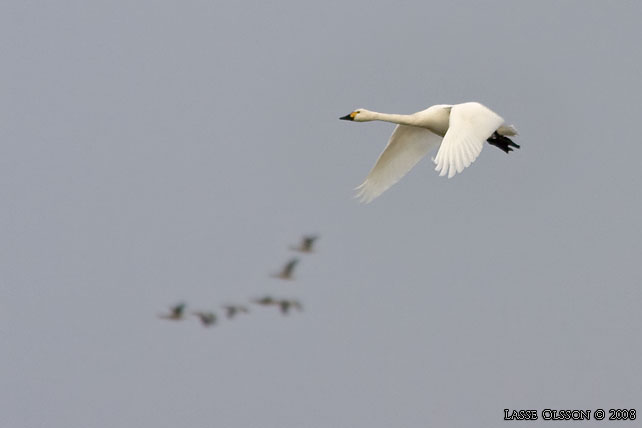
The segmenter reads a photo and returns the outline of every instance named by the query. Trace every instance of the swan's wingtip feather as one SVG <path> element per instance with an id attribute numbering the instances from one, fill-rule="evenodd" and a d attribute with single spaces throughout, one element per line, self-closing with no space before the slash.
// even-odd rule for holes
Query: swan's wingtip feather
<path id="1" fill-rule="evenodd" d="M 375 190 L 370 183 L 366 180 L 363 184 L 354 189 L 358 192 L 352 197 L 362 203 L 368 204 L 378 197 L 382 192 Z"/>
<path id="2" fill-rule="evenodd" d="M 355 188 L 356 192 L 354 196 L 353 197 L 354 199 L 358 199 L 360 203 L 363 203 L 368 197 L 368 190 L 366 186 L 368 182 L 368 180 L 366 180 L 360 185 Z"/>
<path id="3" fill-rule="evenodd" d="M 359 193 L 354 196 L 355 199 L 358 199 L 358 202 L 363 204 L 367 204 L 371 202 L 375 197 L 372 194 L 363 192 L 364 193 Z"/>

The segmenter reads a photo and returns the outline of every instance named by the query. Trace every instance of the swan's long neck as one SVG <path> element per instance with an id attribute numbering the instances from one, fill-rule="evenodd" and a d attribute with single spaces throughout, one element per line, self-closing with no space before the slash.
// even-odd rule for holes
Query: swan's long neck
<path id="1" fill-rule="evenodd" d="M 390 122 L 398 124 L 414 126 L 418 126 L 417 118 L 413 115 L 391 114 L 375 112 L 372 112 L 371 116 L 373 121 L 374 120 Z"/>

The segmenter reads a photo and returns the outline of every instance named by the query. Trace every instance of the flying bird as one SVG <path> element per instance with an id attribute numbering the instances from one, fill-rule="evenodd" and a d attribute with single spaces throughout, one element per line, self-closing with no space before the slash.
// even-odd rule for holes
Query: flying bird
<path id="1" fill-rule="evenodd" d="M 303 307 L 301 303 L 297 300 L 291 299 L 275 299 L 270 296 L 265 296 L 261 298 L 253 300 L 253 302 L 264 306 L 278 306 L 282 314 L 287 315 L 291 308 L 298 309 L 296 310 L 302 311 Z"/>
<path id="2" fill-rule="evenodd" d="M 296 300 L 286 300 L 284 299 L 277 302 L 283 315 L 287 315 L 290 309 L 290 308 L 294 308 L 300 311 L 302 311 L 303 308 L 300 302 Z"/>
<path id="3" fill-rule="evenodd" d="M 253 302 L 257 304 L 265 306 L 275 305 L 279 304 L 277 303 L 279 302 L 270 296 L 265 296 L 259 299 L 254 299 Z"/>
<path id="4" fill-rule="evenodd" d="M 216 315 L 212 312 L 207 312 L 197 311 L 192 313 L 194 314 L 192 315 L 198 316 L 200 320 L 203 325 L 203 326 L 208 327 L 215 324 L 217 319 Z"/>
<path id="5" fill-rule="evenodd" d="M 355 189 L 361 202 L 369 203 L 397 182 L 405 175 L 431 150 L 438 148 L 437 154 L 433 160 L 440 175 L 450 178 L 472 164 L 479 155 L 485 141 L 508 153 L 519 146 L 508 137 L 517 135 L 517 129 L 511 125 L 504 125 L 504 119 L 481 103 L 473 102 L 453 105 L 436 105 L 410 115 L 380 113 L 360 108 L 339 119 L 358 122 L 375 121 L 385 121 L 397 124 L 385 148 L 363 183 Z"/>
<path id="6" fill-rule="evenodd" d="M 176 321 L 184 319 L 184 312 L 186 305 L 185 303 L 180 303 L 170 308 L 170 313 L 166 314 L 163 314 L 159 315 L 159 318 L 164 319 L 172 320 Z"/>
<path id="7" fill-rule="evenodd" d="M 274 277 L 286 280 L 290 280 L 293 279 L 292 273 L 299 260 L 298 258 L 293 258 L 282 268 L 281 272 L 271 275 Z"/>
<path id="8" fill-rule="evenodd" d="M 307 235 L 302 237 L 300 244 L 297 246 L 291 246 L 290 249 L 301 252 L 305 253 L 309 253 L 313 252 L 313 247 L 314 243 L 319 237 L 315 235 Z"/>
<path id="9" fill-rule="evenodd" d="M 227 318 L 232 319 L 236 314 L 241 313 L 248 313 L 249 311 L 247 307 L 240 305 L 224 305 L 223 308 L 225 309 Z"/>

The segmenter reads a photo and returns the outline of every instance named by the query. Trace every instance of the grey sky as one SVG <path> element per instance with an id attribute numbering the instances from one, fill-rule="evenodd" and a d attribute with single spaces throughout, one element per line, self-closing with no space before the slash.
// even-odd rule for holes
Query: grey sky
<path id="1" fill-rule="evenodd" d="M 1 237 L 0 242 L 0 425 L 8 427 L 471 427 L 543 425 L 502 421 L 503 409 L 636 408 L 642 412 L 641 279 L 641 100 L 640 5 L 634 2 L 396 2 L 349 1 L 297 2 L 152 1 L 3 2 L 0 8 L 0 142 Z M 483 102 L 519 128 L 522 149 L 509 155 L 487 146 L 475 164 L 450 181 L 439 177 L 427 159 L 371 205 L 360 205 L 351 197 L 385 145 L 394 126 L 384 123 L 350 124 L 337 119 L 358 106 L 385 112 L 410 113 L 434 104 L 473 101 Z M 193 309 L 209 309 L 226 302 L 240 302 L 267 293 L 302 299 L 306 311 L 286 318 L 266 309 L 205 330 L 195 320 L 175 324 L 155 318 L 169 305 L 184 299 Z M 304 255 L 294 283 L 283 283 L 268 276 L 292 255 L 287 246 L 309 231 L 321 234 L 317 254 Z"/>

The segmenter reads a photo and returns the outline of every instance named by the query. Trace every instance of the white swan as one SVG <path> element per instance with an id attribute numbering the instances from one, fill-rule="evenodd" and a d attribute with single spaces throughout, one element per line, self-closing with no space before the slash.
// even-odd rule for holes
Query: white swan
<path id="1" fill-rule="evenodd" d="M 437 154 L 433 160 L 441 176 L 446 175 L 450 178 L 472 164 L 479 155 L 485 141 L 508 153 L 514 148 L 521 147 L 506 137 L 517 135 L 517 131 L 513 125 L 502 126 L 504 122 L 503 118 L 482 104 L 474 102 L 453 105 L 434 105 L 425 110 L 408 115 L 379 113 L 360 108 L 339 119 L 360 122 L 379 120 L 398 124 L 394 130 L 384 150 L 362 184 L 355 189 L 362 202 L 369 203 L 398 181 L 407 173 L 430 151 L 439 146 Z"/>

